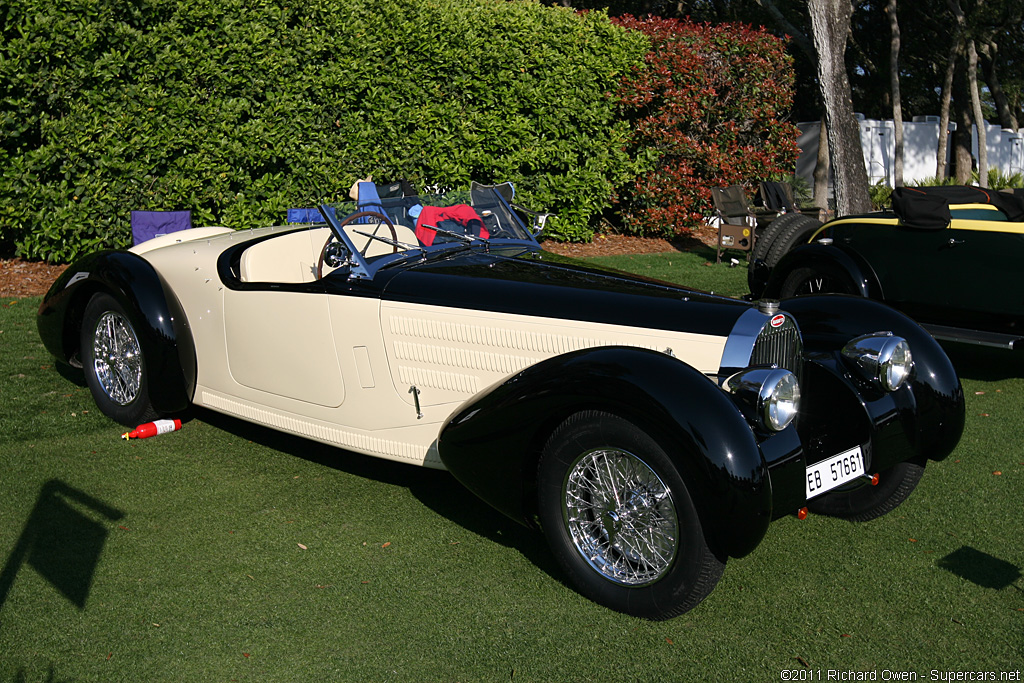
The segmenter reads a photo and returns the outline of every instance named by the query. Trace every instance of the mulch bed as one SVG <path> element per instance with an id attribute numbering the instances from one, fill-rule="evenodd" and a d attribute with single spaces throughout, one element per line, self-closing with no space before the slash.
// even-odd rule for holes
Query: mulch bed
<path id="1" fill-rule="evenodd" d="M 19 259 L 0 259 L 0 298 L 25 297 L 44 295 L 55 279 L 66 269 L 67 265 L 56 265 L 40 262 L 32 262 Z"/>
<path id="2" fill-rule="evenodd" d="M 705 235 L 701 234 L 687 237 L 680 237 L 670 240 L 659 238 L 649 238 L 615 234 L 597 235 L 591 243 L 561 243 L 549 240 L 542 243 L 543 249 L 560 255 L 585 258 L 599 256 L 669 252 L 674 251 L 690 251 L 696 247 L 709 244 Z M 716 233 L 712 233 L 710 245 L 714 243 Z"/>

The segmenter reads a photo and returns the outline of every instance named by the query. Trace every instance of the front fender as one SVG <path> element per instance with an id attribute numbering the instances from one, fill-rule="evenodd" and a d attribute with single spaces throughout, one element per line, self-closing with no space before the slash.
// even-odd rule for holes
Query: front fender
<path id="1" fill-rule="evenodd" d="M 566 354 L 536 364 L 501 383 L 463 407 L 448 420 L 439 437 L 438 449 L 445 466 L 469 489 L 512 519 L 529 524 L 534 514 L 536 471 L 540 453 L 550 433 L 570 415 L 581 410 L 598 409 L 615 413 L 639 426 L 658 440 L 680 472 L 693 499 L 710 547 L 723 555 L 744 556 L 763 539 L 772 515 L 772 492 L 768 473 L 753 432 L 730 397 L 697 370 L 661 352 L 629 347 L 600 347 Z"/>
<path id="2" fill-rule="evenodd" d="M 882 290 L 878 279 L 870 265 L 855 252 L 833 244 L 812 243 L 800 246 L 785 254 L 767 276 L 767 280 L 759 298 L 779 298 L 785 281 L 789 274 L 799 269 L 806 268 L 819 272 L 839 274 L 848 278 L 859 295 L 867 298 L 882 299 Z"/>
<path id="3" fill-rule="evenodd" d="M 884 304 L 855 296 L 829 295 L 796 297 L 782 301 L 779 308 L 792 314 L 799 324 L 808 356 L 816 356 L 866 401 L 873 413 L 880 415 L 874 422 L 879 423 L 885 406 L 890 405 L 898 415 L 908 442 L 911 457 L 941 460 L 950 454 L 962 435 L 965 418 L 965 404 L 963 390 L 952 363 L 935 339 L 910 318 Z M 880 390 L 871 386 L 850 370 L 840 358 L 841 348 L 854 337 L 877 331 L 888 331 L 908 341 L 916 368 L 906 385 L 893 394 L 879 397 Z"/>
<path id="4" fill-rule="evenodd" d="M 145 356 L 146 367 L 150 380 L 150 399 L 157 413 L 173 413 L 186 409 L 194 393 L 196 378 L 196 355 L 187 318 L 173 292 L 148 261 L 133 253 L 121 251 L 101 251 L 83 258 L 67 268 L 51 287 L 40 306 L 37 319 L 37 326 L 44 345 L 60 361 L 74 363 L 79 355 L 79 341 L 83 312 L 90 298 L 97 292 L 105 292 L 114 297 L 124 308 L 137 334 Z"/>

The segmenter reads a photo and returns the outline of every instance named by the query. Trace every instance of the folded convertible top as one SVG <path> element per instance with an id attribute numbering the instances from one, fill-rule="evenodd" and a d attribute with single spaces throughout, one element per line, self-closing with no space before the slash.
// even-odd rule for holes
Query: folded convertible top
<path id="1" fill-rule="evenodd" d="M 949 225 L 951 218 L 949 204 L 990 204 L 1001 210 L 1010 222 L 1024 222 L 1024 198 L 1011 194 L 970 186 L 930 186 L 926 187 L 906 187 L 896 188 L 892 194 L 892 203 L 894 211 L 904 225 L 924 229 L 942 229 Z"/>

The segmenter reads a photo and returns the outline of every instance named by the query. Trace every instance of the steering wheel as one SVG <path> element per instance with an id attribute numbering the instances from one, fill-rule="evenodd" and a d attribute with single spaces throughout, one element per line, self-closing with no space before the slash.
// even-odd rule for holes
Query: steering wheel
<path id="1" fill-rule="evenodd" d="M 490 233 L 489 239 L 515 239 L 515 236 L 510 231 L 503 227 L 499 226 L 496 231 Z"/>
<path id="2" fill-rule="evenodd" d="M 342 229 L 357 219 L 368 217 L 377 218 L 389 228 L 394 241 L 397 242 L 397 232 L 393 224 L 387 216 L 379 212 L 370 210 L 356 212 L 350 215 L 340 222 L 339 229 Z M 319 281 L 323 276 L 323 267 L 328 245 L 338 237 L 332 232 L 325 242 L 320 252 L 318 260 L 316 276 Z M 373 239 L 368 239 L 366 247 L 360 252 L 364 257 Z M 393 253 L 398 253 L 398 246 L 396 243 L 393 247 Z"/>
<path id="3" fill-rule="evenodd" d="M 504 227 L 497 214 L 493 211 L 487 210 L 483 210 L 480 214 L 482 218 L 483 227 L 488 231 L 489 235 L 488 239 L 515 239 L 515 235 Z M 489 218 L 493 220 L 488 221 Z"/>

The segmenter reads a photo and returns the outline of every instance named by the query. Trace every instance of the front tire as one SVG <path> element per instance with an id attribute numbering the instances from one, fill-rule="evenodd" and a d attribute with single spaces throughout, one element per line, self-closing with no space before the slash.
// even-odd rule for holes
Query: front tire
<path id="1" fill-rule="evenodd" d="M 101 411 L 110 418 L 126 426 L 134 426 L 158 418 L 150 401 L 145 359 L 137 333 L 123 307 L 109 294 L 97 293 L 87 304 L 83 317 L 80 340 L 81 358 L 86 381 L 94 400 Z"/>
<path id="2" fill-rule="evenodd" d="M 693 502 L 679 473 L 657 441 L 631 423 L 611 414 L 589 411 L 573 415 L 554 432 L 546 444 L 539 467 L 539 516 L 551 550 L 574 586 L 586 597 L 617 611 L 652 620 L 668 619 L 694 608 L 715 588 L 725 566 L 708 548 Z"/>
<path id="3" fill-rule="evenodd" d="M 924 472 L 924 466 L 911 462 L 902 462 L 879 474 L 878 486 L 864 485 L 848 490 L 840 489 L 808 502 L 808 509 L 815 513 L 860 522 L 867 521 L 883 516 L 897 507 L 908 498 L 919 482 Z"/>

